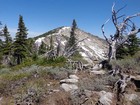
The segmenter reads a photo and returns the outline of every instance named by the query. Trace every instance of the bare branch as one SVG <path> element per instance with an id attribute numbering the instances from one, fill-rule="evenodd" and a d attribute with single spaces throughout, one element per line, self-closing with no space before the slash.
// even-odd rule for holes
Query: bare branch
<path id="1" fill-rule="evenodd" d="M 108 39 L 105 35 L 104 28 L 105 24 L 107 24 L 110 20 L 109 18 L 101 27 L 102 33 L 105 38 L 107 42 L 108 43 L 109 43 Z"/>
<path id="2" fill-rule="evenodd" d="M 124 45 L 125 41 L 126 43 L 128 39 L 128 37 L 127 35 L 125 39 L 124 37 L 122 42 L 118 44 L 117 48 L 119 48 L 119 47 Z"/>
<path id="3" fill-rule="evenodd" d="M 88 57 L 90 60 L 94 61 L 96 59 L 93 59 L 93 58 L 89 53 L 88 51 L 82 50 Z"/>
<path id="4" fill-rule="evenodd" d="M 135 17 L 140 16 L 140 13 L 135 14 L 130 16 L 127 16 L 121 24 L 120 28 L 120 32 L 121 30 L 122 32 L 125 27 L 127 23 L 130 19 Z"/>
<path id="5" fill-rule="evenodd" d="M 118 17 L 116 18 L 118 19 L 124 17 L 126 15 L 122 15 Z"/>
<path id="6" fill-rule="evenodd" d="M 115 13 L 118 13 L 128 5 L 124 5 L 123 7 L 116 11 L 118 12 Z"/>
<path id="7" fill-rule="evenodd" d="M 113 3 L 112 8 L 112 13 L 114 11 L 115 3 Z"/>
<path id="8" fill-rule="evenodd" d="M 130 24 L 127 23 L 125 24 L 131 28 L 133 28 L 134 24 L 131 20 L 128 20 L 132 23 L 132 27 Z"/>
<path id="9" fill-rule="evenodd" d="M 134 35 L 140 32 L 140 29 L 135 29 L 137 30 L 131 31 L 127 34 L 129 35 L 127 36 Z"/>
<path id="10" fill-rule="evenodd" d="M 114 8 L 115 7 L 115 3 L 113 3 L 112 8 L 112 19 L 113 23 L 117 30 L 117 18 L 116 14 L 117 14 Z"/>
<path id="11" fill-rule="evenodd" d="M 135 17 L 140 16 L 140 13 L 138 13 L 127 17 L 125 20 L 127 21 L 127 20 Z"/>
<path id="12" fill-rule="evenodd" d="M 66 53 L 68 54 L 64 55 L 68 58 L 73 54 L 74 54 L 75 51 L 76 53 L 77 49 L 76 49 L 74 50 L 73 50 L 69 52 Z"/>
<path id="13" fill-rule="evenodd" d="M 65 53 L 64 51 L 64 55 L 67 56 L 68 56 L 70 52 L 71 54 L 69 55 L 71 55 L 77 50 L 73 50 L 73 49 L 75 46 L 76 45 L 81 42 L 87 39 L 89 37 L 87 37 L 83 39 L 78 41 L 79 42 L 77 42 L 67 50 L 67 48 Z M 73 53 L 72 54 L 72 52 L 73 52 Z"/>

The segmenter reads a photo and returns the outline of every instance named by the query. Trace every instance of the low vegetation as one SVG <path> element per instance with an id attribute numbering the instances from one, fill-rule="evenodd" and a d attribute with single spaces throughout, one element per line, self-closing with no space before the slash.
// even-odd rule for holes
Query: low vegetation
<path id="1" fill-rule="evenodd" d="M 115 61 L 113 61 L 111 62 L 114 67 L 117 66 L 119 66 L 123 71 L 131 74 L 135 73 L 139 73 L 140 71 L 139 69 L 140 65 L 140 52 L 138 52 L 133 56 L 126 56 L 124 57 L 126 58 Z"/>

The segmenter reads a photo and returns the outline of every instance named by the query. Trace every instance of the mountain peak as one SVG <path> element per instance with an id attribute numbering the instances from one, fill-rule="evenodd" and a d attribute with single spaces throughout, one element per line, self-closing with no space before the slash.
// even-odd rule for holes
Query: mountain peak
<path id="1" fill-rule="evenodd" d="M 93 60 L 101 60 L 106 59 L 107 45 L 105 41 L 105 40 L 102 39 L 98 37 L 84 31 L 78 28 L 76 31 L 76 36 L 78 40 L 79 41 L 85 39 L 85 40 L 78 43 L 79 46 L 81 50 L 80 49 L 80 53 L 84 58 L 86 60 L 89 62 L 93 62 Z M 50 44 L 50 38 L 48 37 L 52 36 L 53 38 L 55 48 L 57 46 L 57 42 L 56 37 L 59 35 L 60 36 L 61 46 L 64 47 L 67 41 L 67 38 L 70 37 L 71 27 L 67 27 L 63 26 L 64 27 L 60 27 L 47 32 L 35 38 L 36 39 L 35 43 L 38 45 L 40 45 L 43 40 L 46 44 Z"/>

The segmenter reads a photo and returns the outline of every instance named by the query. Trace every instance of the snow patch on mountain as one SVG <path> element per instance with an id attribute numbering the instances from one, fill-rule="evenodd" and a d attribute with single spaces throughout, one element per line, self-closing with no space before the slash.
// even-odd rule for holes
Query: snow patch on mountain
<path id="1" fill-rule="evenodd" d="M 79 52 L 84 59 L 90 63 L 92 63 L 93 62 L 85 52 Z"/>
<path id="2" fill-rule="evenodd" d="M 105 57 L 104 52 L 104 51 L 98 47 L 94 46 L 87 46 L 90 48 L 94 51 L 96 55 L 103 59 L 105 59 L 104 55 Z"/>
<path id="3" fill-rule="evenodd" d="M 40 37 L 42 38 L 38 38 L 35 42 L 36 45 L 39 46 L 40 46 L 42 42 L 45 38 L 46 37 Z"/>
<path id="4" fill-rule="evenodd" d="M 92 40 L 88 38 L 87 40 L 90 41 Z"/>
<path id="5" fill-rule="evenodd" d="M 66 33 L 64 32 L 68 30 L 68 31 L 72 28 L 68 27 L 64 27 L 62 28 L 58 31 L 57 35 L 62 35 L 60 34 Z"/>
<path id="6" fill-rule="evenodd" d="M 63 27 L 62 30 L 70 29 L 70 27 Z"/>
<path id="7" fill-rule="evenodd" d="M 62 45 L 65 45 L 66 41 L 61 41 Z"/>
<path id="8" fill-rule="evenodd" d="M 89 52 L 89 50 L 83 46 L 80 46 L 82 49 L 88 52 Z"/>

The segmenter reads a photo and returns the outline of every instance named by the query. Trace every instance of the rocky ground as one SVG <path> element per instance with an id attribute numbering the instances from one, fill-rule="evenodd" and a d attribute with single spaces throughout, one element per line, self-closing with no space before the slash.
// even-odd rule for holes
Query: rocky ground
<path id="1" fill-rule="evenodd" d="M 32 66 L 24 68 L 23 68 L 19 71 L 12 71 L 9 69 L 1 69 L 1 74 L 3 70 L 3 75 L 0 76 L 0 82 L 1 80 L 0 89 L 0 105 L 117 105 L 116 103 L 118 103 L 118 105 L 138 105 L 140 104 L 140 93 L 136 91 L 136 88 L 132 82 L 128 82 L 128 87 L 127 85 L 126 90 L 125 94 L 121 95 L 121 99 L 120 103 L 118 102 L 117 101 L 116 97 L 116 92 L 113 87 L 115 83 L 119 78 L 118 76 L 113 76 L 108 74 L 108 71 L 100 69 L 96 70 L 95 69 L 91 70 L 77 71 L 79 72 L 75 73 L 71 70 L 71 71 L 65 68 L 44 67 L 33 65 Z M 13 77 L 11 76 L 14 75 Z"/>

